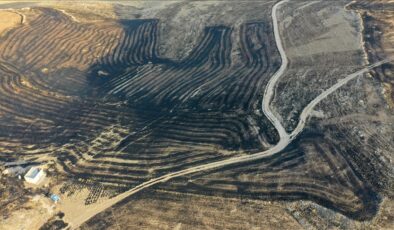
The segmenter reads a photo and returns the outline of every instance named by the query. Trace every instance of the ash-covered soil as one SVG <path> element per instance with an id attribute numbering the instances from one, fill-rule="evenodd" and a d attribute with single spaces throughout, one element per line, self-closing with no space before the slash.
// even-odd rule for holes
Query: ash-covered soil
<path id="1" fill-rule="evenodd" d="M 147 1 L 130 3 L 118 2 L 83 3 L 67 4 L 61 2 L 11 5 L 23 20 L 9 28 L 0 38 L 0 162 L 25 161 L 55 165 L 57 176 L 54 186 L 63 198 L 68 211 L 97 204 L 153 178 L 191 167 L 271 149 L 279 140 L 278 132 L 262 112 L 262 98 L 267 83 L 282 64 L 274 37 L 271 10 L 276 1 L 180 1 L 155 3 Z M 372 71 L 373 79 L 365 75 L 351 81 L 322 101 L 315 109 L 304 130 L 291 145 L 276 155 L 256 161 L 197 173 L 170 181 L 138 194 L 99 214 L 86 223 L 81 229 L 142 228 L 160 228 L 194 229 L 212 228 L 247 229 L 264 226 L 268 228 L 356 228 L 390 226 L 391 218 L 389 209 L 393 194 L 393 112 L 388 99 L 391 62 Z M 345 76 L 390 55 L 390 30 L 385 27 L 389 16 L 381 13 L 382 3 L 371 6 L 364 2 L 348 5 L 349 1 L 289 1 L 278 10 L 279 31 L 289 63 L 283 76 L 279 80 L 271 106 L 288 132 L 294 129 L 303 108 L 323 91 Z M 56 213 L 42 229 L 66 228 L 69 223 L 63 222 L 63 214 Z M 230 217 L 220 219 L 227 212 Z"/>

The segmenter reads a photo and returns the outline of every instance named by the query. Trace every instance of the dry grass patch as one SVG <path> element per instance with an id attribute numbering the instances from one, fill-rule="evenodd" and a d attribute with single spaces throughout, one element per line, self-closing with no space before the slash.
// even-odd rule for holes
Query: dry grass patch
<path id="1" fill-rule="evenodd" d="M 0 35 L 12 28 L 20 24 L 21 24 L 22 19 L 21 15 L 18 14 L 13 12 L 7 11 L 0 11 Z"/>

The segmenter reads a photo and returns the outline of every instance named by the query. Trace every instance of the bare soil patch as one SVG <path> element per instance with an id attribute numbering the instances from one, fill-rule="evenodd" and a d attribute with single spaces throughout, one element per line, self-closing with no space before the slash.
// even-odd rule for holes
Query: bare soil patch
<path id="1" fill-rule="evenodd" d="M 22 16 L 16 13 L 8 11 L 0 11 L 0 35 L 14 27 L 22 23 Z"/>

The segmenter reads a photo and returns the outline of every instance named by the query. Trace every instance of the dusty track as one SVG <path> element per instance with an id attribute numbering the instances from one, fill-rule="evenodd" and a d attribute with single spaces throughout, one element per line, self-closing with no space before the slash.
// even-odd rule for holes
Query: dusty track
<path id="1" fill-rule="evenodd" d="M 270 103 L 273 97 L 275 92 L 276 84 L 280 77 L 282 76 L 286 69 L 288 64 L 288 60 L 285 52 L 283 47 L 279 32 L 279 27 L 277 17 L 277 8 L 282 4 L 289 0 L 284 0 L 275 4 L 272 9 L 272 18 L 274 30 L 276 45 L 279 51 L 281 58 L 282 62 L 279 69 L 273 76 L 269 81 L 265 90 L 262 105 L 262 109 L 267 118 L 269 119 L 279 133 L 280 141 L 281 142 L 285 143 L 289 141 L 289 136 L 282 125 L 277 117 L 273 113 L 270 108 Z"/>
<path id="2" fill-rule="evenodd" d="M 87 212 L 83 215 L 73 216 L 74 215 L 68 216 L 66 212 L 67 221 L 69 221 L 72 225 L 75 228 L 96 214 L 132 195 L 144 189 L 169 180 L 178 177 L 198 172 L 208 170 L 239 163 L 255 161 L 278 153 L 288 146 L 297 135 L 303 131 L 306 122 L 314 107 L 322 100 L 339 88 L 351 80 L 367 72 L 373 68 L 388 62 L 393 59 L 387 59 L 376 63 L 347 76 L 319 95 L 304 108 L 301 114 L 299 122 L 296 128 L 289 135 L 285 130 L 277 117 L 273 113 L 270 108 L 270 103 L 275 91 L 277 82 L 286 70 L 287 64 L 287 58 L 283 48 L 279 32 L 277 17 L 276 13 L 279 6 L 288 1 L 286 0 L 276 3 L 272 9 L 272 17 L 274 28 L 275 39 L 282 61 L 281 67 L 278 70 L 269 81 L 264 93 L 262 108 L 264 113 L 272 123 L 279 134 L 280 140 L 274 147 L 268 150 L 249 155 L 237 157 L 215 162 L 197 166 L 171 173 L 152 179 L 137 186 L 111 199 L 101 203 L 99 206 Z"/>

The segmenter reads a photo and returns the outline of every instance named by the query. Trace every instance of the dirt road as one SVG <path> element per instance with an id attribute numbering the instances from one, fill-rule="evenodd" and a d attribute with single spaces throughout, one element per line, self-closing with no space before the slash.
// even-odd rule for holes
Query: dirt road
<path id="1" fill-rule="evenodd" d="M 281 141 L 284 143 L 288 142 L 290 138 L 289 137 L 288 133 L 287 133 L 277 117 L 273 113 L 270 108 L 270 104 L 274 95 L 276 87 L 276 84 L 281 76 L 283 75 L 286 69 L 288 64 L 288 60 L 282 44 L 282 41 L 280 36 L 279 29 L 277 13 L 277 8 L 284 3 L 289 0 L 284 0 L 275 4 L 272 9 L 272 18 L 276 45 L 280 54 L 281 58 L 281 65 L 278 71 L 272 76 L 267 85 L 265 89 L 262 104 L 262 109 L 265 115 L 271 122 L 274 126 L 278 132 Z"/>
<path id="2" fill-rule="evenodd" d="M 280 141 L 272 148 L 268 150 L 249 155 L 237 157 L 194 167 L 167 174 L 143 183 L 111 199 L 105 201 L 91 210 L 87 210 L 81 213 L 65 213 L 65 220 L 72 225 L 73 228 L 76 228 L 92 217 L 126 198 L 142 190 L 150 187 L 159 183 L 162 183 L 174 178 L 202 171 L 208 170 L 239 163 L 248 162 L 271 156 L 281 151 L 290 144 L 293 139 L 303 130 L 308 117 L 313 110 L 314 107 L 322 100 L 349 81 L 377 66 L 381 65 L 390 61 L 390 59 L 383 60 L 354 73 L 349 75 L 319 95 L 303 109 L 299 122 L 295 130 L 290 134 L 287 133 L 277 117 L 271 112 L 270 104 L 276 88 L 276 84 L 287 68 L 288 61 L 281 41 L 276 13 L 279 6 L 288 1 L 289 0 L 284 0 L 275 4 L 272 10 L 272 17 L 276 42 L 282 61 L 281 67 L 279 69 L 269 81 L 264 93 L 262 108 L 265 115 L 272 123 L 278 132 L 279 133 Z"/>
<path id="3" fill-rule="evenodd" d="M 301 133 L 304 128 L 306 121 L 313 109 L 317 104 L 328 96 L 339 88 L 355 78 L 367 72 L 376 67 L 392 61 L 394 60 L 394 58 L 388 58 L 370 65 L 356 72 L 346 76 L 345 78 L 341 79 L 335 84 L 329 88 L 327 89 L 319 95 L 306 106 L 303 110 L 300 116 L 299 121 L 296 127 L 292 132 L 290 135 L 290 140 L 294 140 L 296 136 L 300 133 Z"/>

